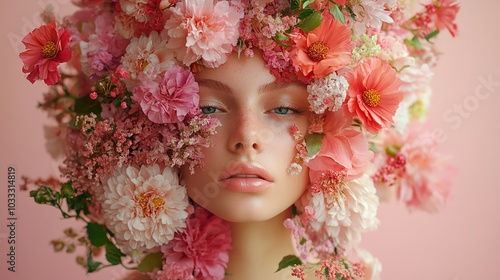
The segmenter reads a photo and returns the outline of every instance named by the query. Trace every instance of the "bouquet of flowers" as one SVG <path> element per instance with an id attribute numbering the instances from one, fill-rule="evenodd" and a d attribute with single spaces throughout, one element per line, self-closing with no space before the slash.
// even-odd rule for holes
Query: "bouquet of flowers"
<path id="1" fill-rule="evenodd" d="M 346 250 L 356 248 L 364 231 L 375 229 L 379 222 L 376 216 L 379 200 L 397 199 L 411 208 L 434 212 L 449 198 L 452 168 L 436 150 L 437 141 L 424 122 L 431 95 L 432 67 L 436 64 L 438 52 L 433 44 L 436 36 L 446 29 L 453 37 L 458 33 L 455 18 L 460 6 L 453 0 L 418 1 L 388 0 L 72 0 L 80 8 L 74 13 L 61 19 L 48 10 L 42 14 L 46 24 L 35 29 L 22 40 L 27 49 L 20 54 L 29 82 L 42 80 L 50 87 L 39 106 L 57 123 L 45 128 L 48 152 L 56 158 L 62 158 L 60 178 L 26 179 L 26 183 L 38 186 L 30 192 L 36 203 L 56 206 L 65 218 L 74 218 L 85 222 L 84 231 L 65 230 L 67 241 L 53 240 L 55 250 L 74 251 L 78 245 L 86 248 L 86 255 L 78 257 L 78 263 L 93 272 L 110 265 L 122 265 L 145 272 L 158 279 L 223 279 L 232 242 L 229 227 L 223 220 L 190 201 L 179 179 L 179 168 L 187 166 L 192 173 L 203 166 L 203 149 L 211 146 L 210 138 L 220 124 L 216 118 L 200 114 L 198 88 L 193 73 L 222 65 L 232 52 L 251 57 L 258 48 L 271 72 L 280 81 L 299 80 L 307 85 L 309 108 L 313 115 L 308 132 L 304 135 L 293 126 L 289 131 L 297 142 L 296 157 L 288 169 L 291 174 L 299 173 L 304 165 L 309 168 L 310 186 L 295 207 L 295 215 L 285 222 L 295 240 L 298 256 L 285 256 L 279 267 L 293 266 L 292 274 L 303 280 L 313 258 L 317 275 L 330 279 L 358 279 L 366 277 L 366 264 L 347 261 Z M 105 251 L 106 264 L 95 259 L 100 251 Z"/>

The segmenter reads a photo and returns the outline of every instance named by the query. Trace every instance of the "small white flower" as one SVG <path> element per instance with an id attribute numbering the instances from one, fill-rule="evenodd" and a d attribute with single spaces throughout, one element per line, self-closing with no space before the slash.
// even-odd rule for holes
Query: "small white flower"
<path id="1" fill-rule="evenodd" d="M 346 97 L 346 93 L 349 86 L 348 81 L 342 76 L 338 76 L 335 72 L 325 77 L 318 79 L 314 79 L 307 87 L 308 94 L 308 99 L 311 111 L 315 112 L 316 114 L 320 114 L 324 113 L 327 109 L 333 112 L 339 110 L 344 101 Z"/>

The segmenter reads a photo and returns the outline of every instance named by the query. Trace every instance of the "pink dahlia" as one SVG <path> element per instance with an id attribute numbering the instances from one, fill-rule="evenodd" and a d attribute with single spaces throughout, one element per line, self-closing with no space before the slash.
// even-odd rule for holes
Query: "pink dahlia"
<path id="1" fill-rule="evenodd" d="M 352 119 L 344 116 L 340 111 L 334 112 L 327 111 L 324 116 L 322 133 L 324 134 L 321 148 L 314 158 L 306 164 L 310 169 L 310 174 L 311 182 L 315 182 L 319 177 L 323 171 L 329 170 L 341 172 L 346 172 L 347 178 L 352 178 L 360 176 L 370 165 L 373 154 L 369 149 L 368 142 L 364 134 L 360 131 L 352 127 Z"/>
<path id="2" fill-rule="evenodd" d="M 380 150 L 386 152 L 377 154 L 377 171 L 373 178 L 381 194 L 388 196 L 386 197 L 394 196 L 400 201 L 406 204 L 409 209 L 418 209 L 430 212 L 435 212 L 450 198 L 452 182 L 455 170 L 444 155 L 438 151 L 435 135 L 423 125 L 419 124 L 411 124 L 403 135 L 397 131 L 390 130 L 382 136 L 382 142 Z"/>
<path id="3" fill-rule="evenodd" d="M 166 266 L 176 265 L 176 270 L 187 271 L 197 279 L 210 279 L 215 280 L 224 278 L 229 256 L 228 252 L 231 248 L 231 237 L 229 225 L 218 217 L 210 213 L 201 207 L 197 207 L 192 215 L 190 215 L 186 223 L 186 230 L 176 234 L 173 240 L 162 246 L 161 251 L 163 252 Z"/>
<path id="4" fill-rule="evenodd" d="M 349 64 L 351 60 L 351 32 L 348 26 L 338 21 L 326 10 L 323 14 L 323 19 L 320 26 L 306 34 L 298 33 L 294 40 L 294 46 L 291 52 L 291 58 L 296 66 L 300 67 L 304 76 L 312 76 L 312 78 L 322 78 L 331 73 Z"/>
<path id="5" fill-rule="evenodd" d="M 347 106 L 344 106 L 344 114 L 357 117 L 368 131 L 373 134 L 377 133 L 380 129 L 388 127 L 394 123 L 393 118 L 404 95 L 400 90 L 401 80 L 397 77 L 397 73 L 388 63 L 384 62 L 377 58 L 371 58 L 359 64 L 353 71 L 344 74 L 350 86 L 347 92 Z"/>
<path id="6" fill-rule="evenodd" d="M 133 99 L 139 103 L 142 110 L 148 117 L 149 120 L 155 123 L 169 123 L 182 122 L 187 115 L 197 113 L 199 100 L 199 87 L 191 72 L 179 66 L 174 66 L 166 71 L 159 81 L 147 81 L 134 89 L 133 94 Z"/>
<path id="7" fill-rule="evenodd" d="M 103 182 L 102 189 L 95 191 L 101 203 L 102 209 L 102 216 L 108 228 L 114 233 L 119 245 L 127 252 L 149 249 L 165 244 L 174 238 L 174 234 L 182 230 L 186 225 L 188 198 L 185 187 L 179 184 L 177 172 L 170 168 L 160 169 L 159 165 L 143 166 L 140 169 L 130 166 L 117 169 L 108 179 Z"/>
<path id="8" fill-rule="evenodd" d="M 201 59 L 204 65 L 208 67 L 214 68 L 226 62 L 228 54 L 232 52 L 233 48 L 236 44 L 239 36 L 239 22 L 243 15 L 237 8 L 239 1 L 232 1 L 231 5 L 229 1 L 207 0 L 181 1 L 170 9 L 172 13 L 170 19 L 166 22 L 165 27 L 168 31 L 170 38 L 167 47 L 173 49 L 179 59 L 187 66 Z"/>
<path id="9" fill-rule="evenodd" d="M 57 68 L 59 64 L 69 61 L 71 57 L 70 40 L 70 35 L 68 31 L 64 29 L 57 30 L 55 22 L 38 27 L 24 37 L 22 41 L 27 49 L 19 55 L 24 64 L 22 69 L 24 73 L 29 73 L 27 78 L 32 84 L 37 80 L 43 80 L 48 85 L 52 85 L 58 82 L 60 78 Z"/>

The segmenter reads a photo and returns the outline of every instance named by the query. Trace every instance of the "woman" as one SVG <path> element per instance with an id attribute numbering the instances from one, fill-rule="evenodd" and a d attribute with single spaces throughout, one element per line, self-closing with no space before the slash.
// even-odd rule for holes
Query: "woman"
<path id="1" fill-rule="evenodd" d="M 87 224 L 83 240 L 89 251 L 83 264 L 90 273 L 101 268 L 103 263 L 94 261 L 92 253 L 102 247 L 106 251 L 105 258 L 111 265 L 124 264 L 158 279 L 266 279 L 311 278 L 360 279 L 377 273 L 364 264 L 348 260 L 348 249 L 356 253 L 362 232 L 376 228 L 378 202 L 373 182 L 390 185 L 407 175 L 402 145 L 375 142 L 377 133 L 394 129 L 396 110 L 408 110 L 420 101 L 419 96 L 404 97 L 415 91 L 414 84 L 424 84 L 432 51 L 420 42 L 419 38 L 431 39 L 429 30 L 454 27 L 441 21 L 422 23 L 422 17 L 439 16 L 443 9 L 456 13 L 454 3 L 434 3 L 423 12 L 416 12 L 400 3 L 365 1 L 230 1 L 195 0 L 175 1 L 96 0 L 79 2 L 85 8 L 66 19 L 59 30 L 53 21 L 33 31 L 22 41 L 28 49 L 20 55 L 29 81 L 42 80 L 52 87 L 42 106 L 58 121 L 57 136 L 63 136 L 65 163 L 61 170 L 66 181 L 39 182 L 54 188 L 41 187 L 32 193 L 37 202 L 61 207 L 61 197 L 75 215 L 63 212 L 65 216 L 84 220 Z M 407 195 L 413 205 L 432 201 L 432 195 Z M 75 70 L 60 75 L 56 68 L 63 61 Z M 372 170 L 373 150 L 377 151 L 376 171 Z M 54 15 L 45 14 L 49 22 Z"/>

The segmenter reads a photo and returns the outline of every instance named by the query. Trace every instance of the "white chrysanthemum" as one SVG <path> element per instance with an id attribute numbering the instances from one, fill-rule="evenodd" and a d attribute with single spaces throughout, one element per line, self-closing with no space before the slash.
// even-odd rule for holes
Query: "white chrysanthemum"
<path id="1" fill-rule="evenodd" d="M 376 216 L 379 204 L 379 200 L 372 180 L 368 175 L 365 174 L 360 177 L 346 182 L 343 186 L 341 192 L 341 197 L 332 195 L 328 196 L 321 192 L 312 196 L 308 204 L 314 208 L 316 215 L 316 219 L 310 222 L 313 229 L 326 238 L 332 238 L 336 244 L 346 248 L 351 248 L 361 241 L 361 233 L 367 231 L 374 230 L 380 222 Z"/>
<path id="2" fill-rule="evenodd" d="M 167 167 L 162 171 L 158 165 L 148 166 L 142 166 L 140 170 L 132 166 L 121 168 L 115 171 L 113 175 L 103 183 L 103 188 L 98 194 L 103 210 L 103 218 L 108 228 L 114 233 L 118 243 L 124 251 L 129 252 L 136 250 L 150 249 L 168 242 L 174 237 L 174 233 L 185 227 L 185 221 L 187 217 L 188 197 L 185 188 L 179 184 L 177 172 Z"/>
<path id="3" fill-rule="evenodd" d="M 323 78 L 318 79 L 314 79 L 307 87 L 308 94 L 308 99 L 311 111 L 315 112 L 316 114 L 320 114 L 324 113 L 327 109 L 331 111 L 336 111 L 340 108 L 344 101 L 346 97 L 346 93 L 349 86 L 348 82 L 343 76 L 339 76 L 335 73 L 333 73 Z"/>

